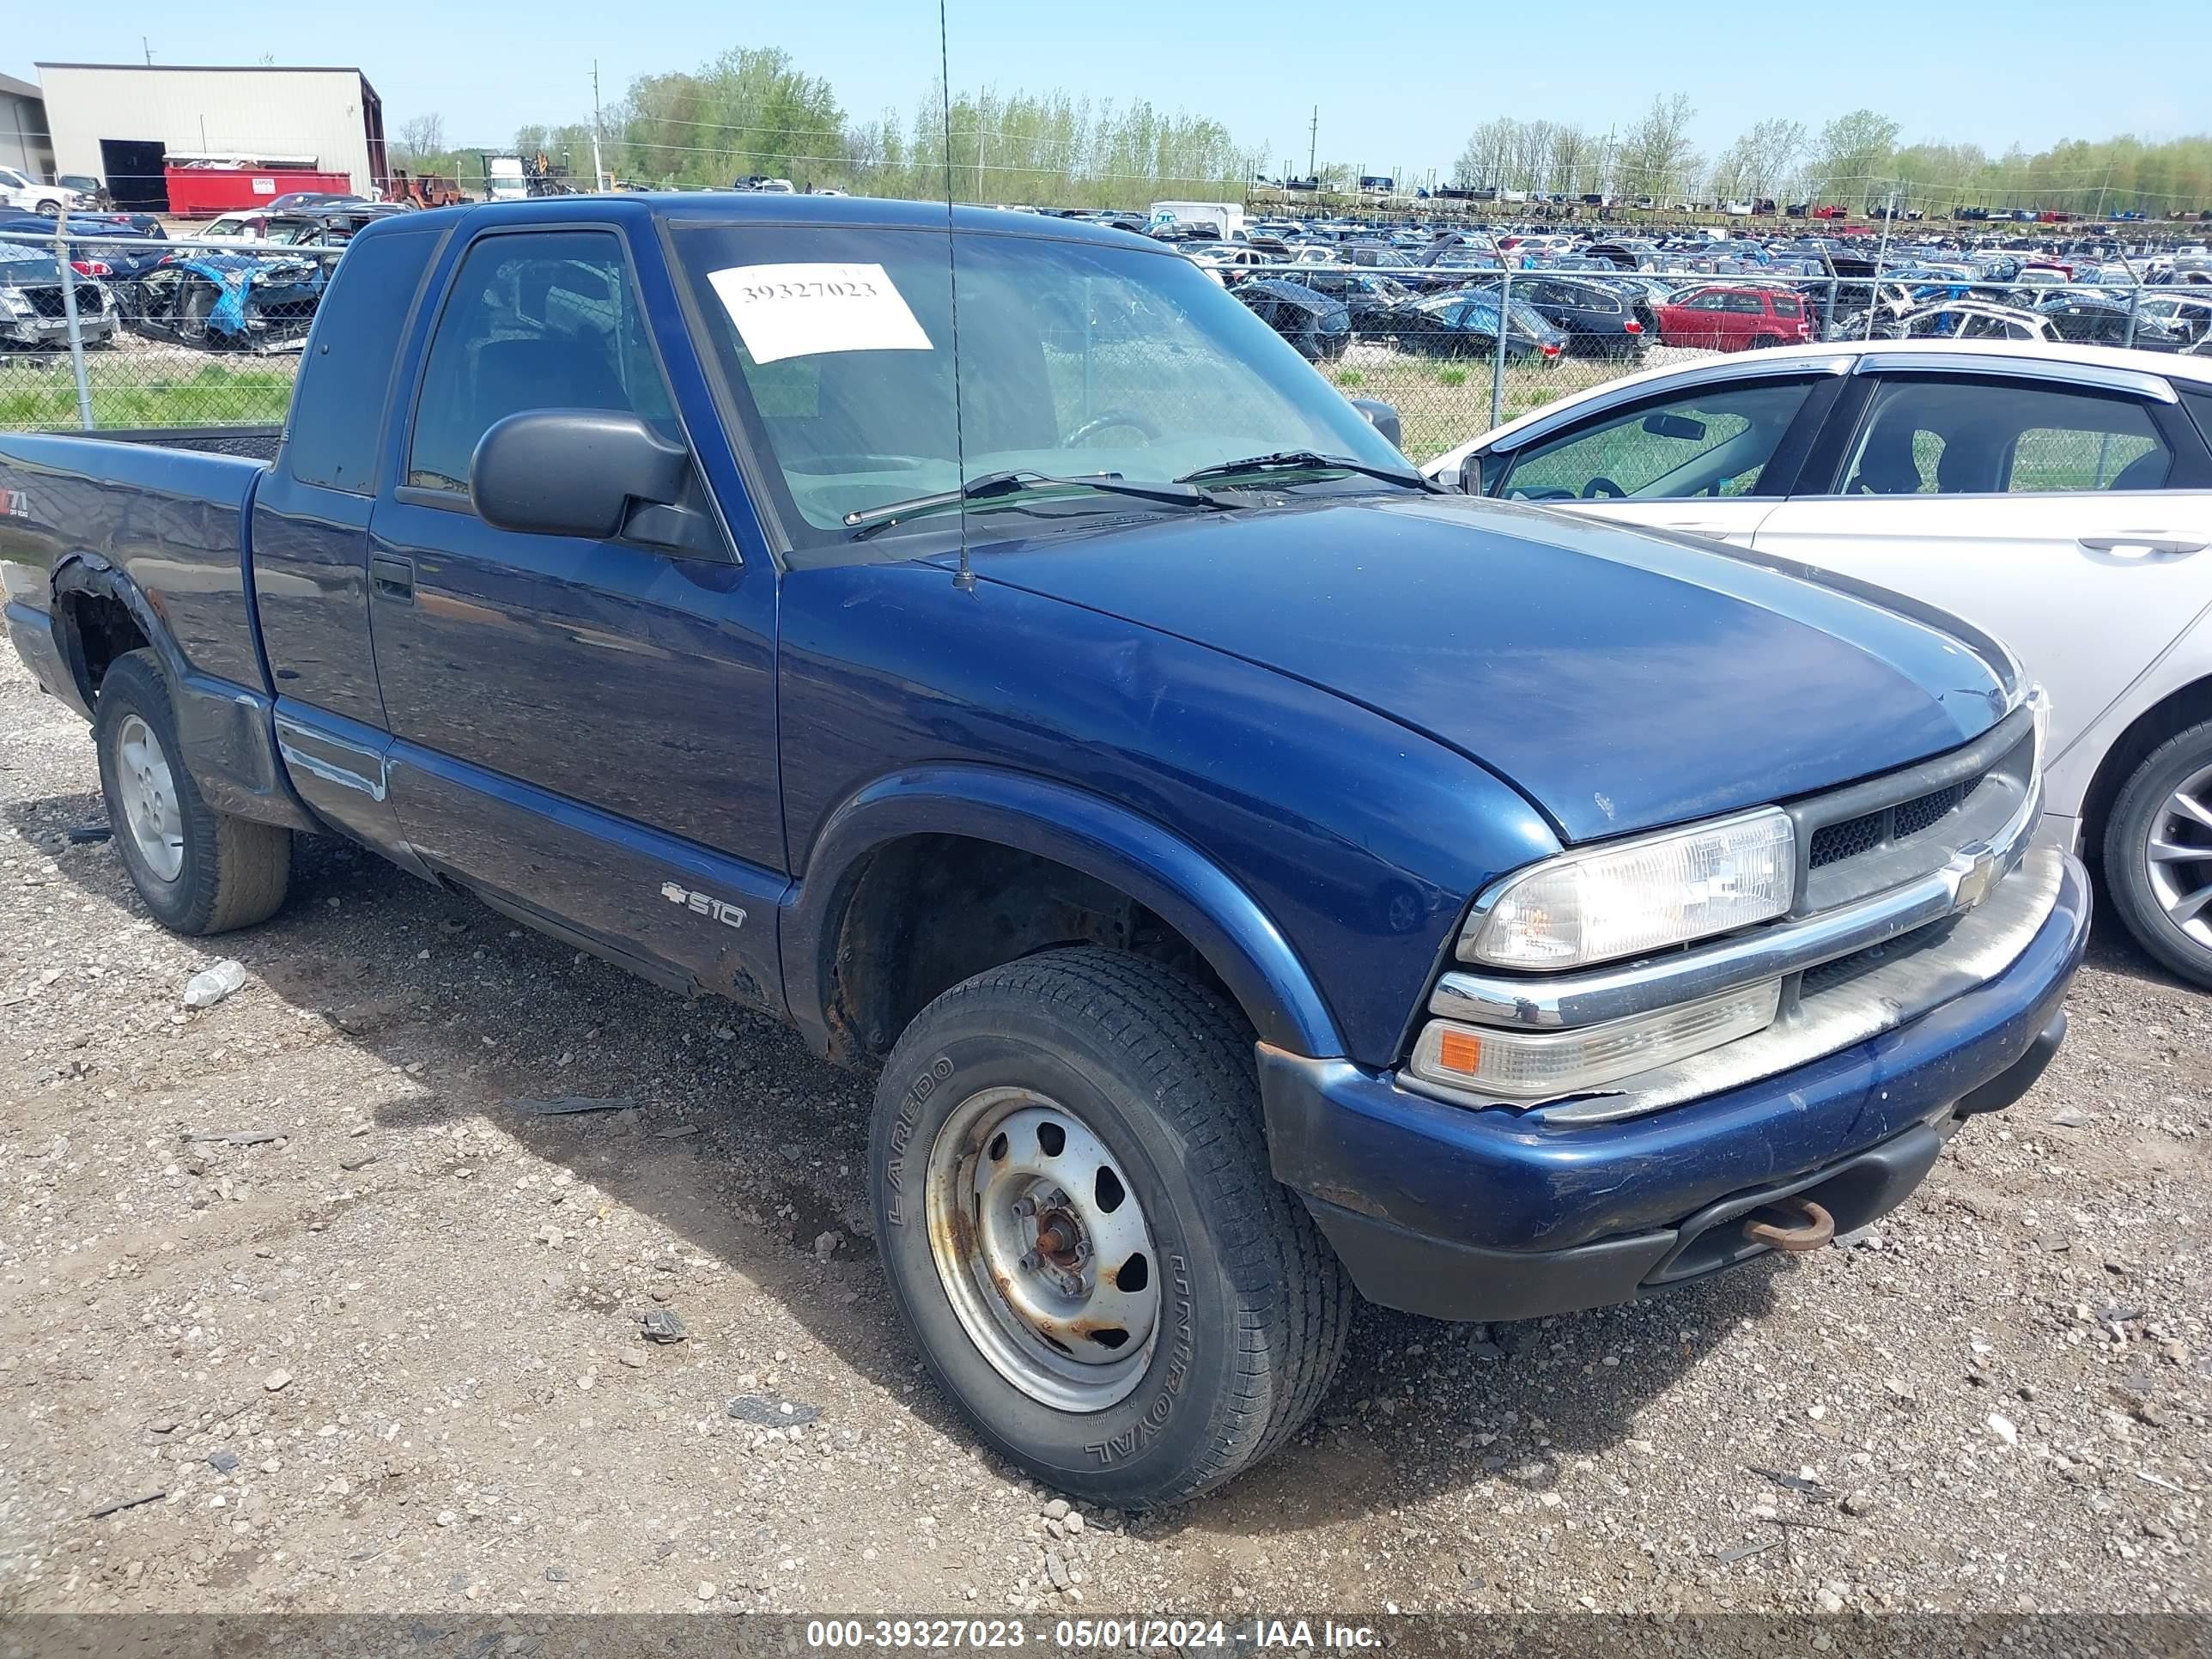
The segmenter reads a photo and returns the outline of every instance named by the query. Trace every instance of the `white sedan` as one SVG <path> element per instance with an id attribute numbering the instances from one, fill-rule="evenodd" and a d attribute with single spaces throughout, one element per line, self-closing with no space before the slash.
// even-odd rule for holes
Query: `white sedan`
<path id="1" fill-rule="evenodd" d="M 2046 771 L 2045 835 L 2102 860 L 2106 896 L 2149 954 L 2191 981 L 2212 986 L 2212 359 L 2028 342 L 1875 341 L 1783 348 L 1637 374 L 1547 405 L 1438 458 L 1423 470 L 1492 495 L 1726 542 L 1759 556 L 1817 567 L 1942 606 L 2009 643 L 2054 704 Z"/>

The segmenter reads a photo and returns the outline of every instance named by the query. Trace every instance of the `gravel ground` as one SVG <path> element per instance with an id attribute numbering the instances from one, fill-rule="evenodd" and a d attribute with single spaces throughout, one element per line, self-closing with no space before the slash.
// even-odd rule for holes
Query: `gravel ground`
<path id="1" fill-rule="evenodd" d="M 2161 980 L 2106 930 L 2070 1000 L 2074 1036 L 2039 1088 L 2008 1113 L 1963 1132 L 1919 1195 L 1868 1237 L 1632 1308 L 1481 1330 L 1366 1310 L 1315 1429 L 1227 1491 L 1164 1516 L 1073 1511 L 975 1450 L 898 1328 L 866 1233 L 861 1164 L 867 1084 L 815 1061 L 781 1028 L 670 997 L 329 842 L 306 847 L 289 908 L 268 926 L 204 945 L 157 931 L 131 896 L 112 846 L 69 844 L 65 830 L 104 821 L 84 730 L 8 658 L 0 688 L 0 1612 L 775 1610 L 1270 1613 L 1575 1610 L 2205 1610 L 2211 1283 L 2204 1244 L 2212 1048 L 2203 997 Z M 245 965 L 245 985 L 210 1009 L 185 1009 L 185 982 L 226 955 Z M 543 1115 L 518 1102 L 624 1100 L 622 1110 Z M 684 1339 L 647 1341 L 642 1320 L 673 1313 Z"/>

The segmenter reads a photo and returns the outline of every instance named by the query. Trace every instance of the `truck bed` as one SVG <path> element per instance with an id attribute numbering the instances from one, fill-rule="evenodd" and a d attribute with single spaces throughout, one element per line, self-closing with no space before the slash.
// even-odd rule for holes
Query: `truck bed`
<path id="1" fill-rule="evenodd" d="M 162 618 L 184 661 L 198 672 L 246 687 L 262 685 L 246 597 L 242 535 L 245 511 L 279 438 L 276 428 L 222 427 L 67 434 L 0 434 L 0 560 L 58 572 L 66 562 L 122 569 Z M 12 584 L 7 616 L 12 631 L 44 626 L 51 582 L 20 580 Z"/>
<path id="2" fill-rule="evenodd" d="M 85 439 L 175 449 L 268 462 L 273 459 L 283 429 L 275 425 L 218 425 L 197 427 L 167 427 L 131 429 L 99 429 L 36 434 Z"/>

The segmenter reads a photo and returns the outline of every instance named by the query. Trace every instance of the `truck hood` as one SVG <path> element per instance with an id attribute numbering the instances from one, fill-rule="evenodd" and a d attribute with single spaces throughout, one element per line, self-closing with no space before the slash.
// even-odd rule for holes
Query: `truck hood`
<path id="1" fill-rule="evenodd" d="M 1519 788 L 1571 842 L 1626 833 L 1817 792 L 1911 763 L 1969 741 L 2003 715 L 2008 693 L 1997 669 L 1950 634 L 1881 605 L 1677 539 L 1516 505 L 1459 497 L 1358 496 L 980 544 L 972 551 L 977 576 L 1194 641 L 1332 691 L 1460 751 Z"/>

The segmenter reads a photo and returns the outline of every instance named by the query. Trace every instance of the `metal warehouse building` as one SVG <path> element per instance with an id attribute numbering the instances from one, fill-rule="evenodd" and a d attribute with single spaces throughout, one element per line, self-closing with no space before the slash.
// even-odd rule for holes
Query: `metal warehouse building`
<path id="1" fill-rule="evenodd" d="M 48 182 L 53 178 L 52 159 L 40 88 L 0 73 L 0 166 L 14 167 L 35 181 Z"/>
<path id="2" fill-rule="evenodd" d="M 356 192 L 374 196 L 387 179 L 381 101 L 358 68 L 227 67 L 40 63 L 37 66 L 55 171 L 102 177 L 119 207 L 160 212 L 168 210 L 164 159 L 179 157 L 297 158 L 321 172 L 348 174 Z"/>

